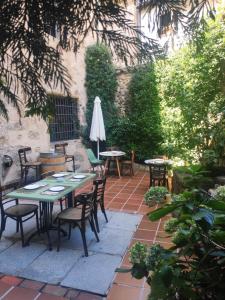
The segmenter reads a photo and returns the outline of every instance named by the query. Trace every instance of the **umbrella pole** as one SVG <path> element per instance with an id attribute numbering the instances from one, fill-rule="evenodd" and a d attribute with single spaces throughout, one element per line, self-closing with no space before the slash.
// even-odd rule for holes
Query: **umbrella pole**
<path id="1" fill-rule="evenodd" d="M 99 138 L 97 141 L 97 154 L 99 160 Z"/>

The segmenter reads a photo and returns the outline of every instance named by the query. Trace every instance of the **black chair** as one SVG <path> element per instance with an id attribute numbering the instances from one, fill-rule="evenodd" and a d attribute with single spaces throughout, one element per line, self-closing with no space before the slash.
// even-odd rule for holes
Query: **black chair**
<path id="1" fill-rule="evenodd" d="M 11 191 L 19 187 L 19 183 L 18 182 L 14 182 L 8 184 L 4 186 L 0 186 L 0 202 L 1 218 L 0 239 L 1 239 L 2 234 L 4 231 L 6 226 L 6 222 L 7 218 L 10 218 L 16 221 L 16 231 L 18 232 L 20 228 L 22 243 L 23 248 L 26 245 L 24 237 L 23 224 L 26 221 L 30 219 L 35 216 L 36 218 L 36 224 L 38 233 L 40 234 L 39 230 L 38 211 L 38 205 L 32 204 L 19 204 L 17 199 L 6 198 L 6 194 Z M 9 207 L 9 203 L 11 203 L 14 202 L 14 204 L 10 206 Z"/>
<path id="2" fill-rule="evenodd" d="M 35 161 L 37 162 L 28 161 L 27 156 L 27 152 L 31 151 L 31 147 L 26 147 L 18 150 L 19 159 L 20 163 L 21 173 L 21 182 L 23 181 L 23 177 L 24 179 L 25 185 L 27 182 L 27 176 L 29 169 L 34 169 L 36 173 L 36 179 L 37 181 L 40 177 L 40 170 L 41 162 Z"/>
<path id="3" fill-rule="evenodd" d="M 57 217 L 58 227 L 58 236 L 57 251 L 59 251 L 60 247 L 60 237 L 61 225 L 65 223 L 69 223 L 69 230 L 68 239 L 70 239 L 72 226 L 74 227 L 78 226 L 79 229 L 81 234 L 84 248 L 85 256 L 88 256 L 88 252 L 86 240 L 86 222 L 89 221 L 91 228 L 95 235 L 97 242 L 99 242 L 98 234 L 97 233 L 94 222 L 93 217 L 93 211 L 94 201 L 93 192 L 89 192 L 91 193 L 86 193 L 80 194 L 75 197 L 75 201 L 77 202 L 77 206 L 76 207 L 68 208 L 59 213 Z"/>
<path id="4" fill-rule="evenodd" d="M 97 212 L 98 214 L 98 205 L 100 205 L 101 210 L 104 215 L 106 222 L 108 222 L 108 220 L 105 209 L 104 202 L 104 196 L 106 181 L 106 177 L 102 177 L 104 178 L 97 179 L 93 181 L 94 191 L 94 202 L 93 213 L 96 226 L 97 232 L 100 232 L 99 228 L 98 219 Z"/>
<path id="5" fill-rule="evenodd" d="M 74 155 L 67 154 L 66 152 L 66 148 L 68 145 L 68 143 L 62 143 L 60 144 L 55 144 L 55 151 L 59 153 L 63 153 L 65 156 L 66 163 L 67 162 L 72 162 L 73 166 L 73 170 L 75 173 L 75 160 Z"/>
<path id="6" fill-rule="evenodd" d="M 155 185 L 162 186 L 168 186 L 167 181 L 167 174 L 166 165 L 164 164 L 149 164 L 150 178 L 150 187 L 153 186 L 157 186 Z"/>

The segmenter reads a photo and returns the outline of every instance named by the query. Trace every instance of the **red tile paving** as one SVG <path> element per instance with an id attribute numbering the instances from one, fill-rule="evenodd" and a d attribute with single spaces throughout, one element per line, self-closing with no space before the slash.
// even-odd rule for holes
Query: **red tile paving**
<path id="1" fill-rule="evenodd" d="M 157 222 L 150 222 L 146 215 L 157 207 L 147 207 L 144 202 L 144 193 L 148 190 L 149 182 L 149 176 L 148 172 L 142 171 L 137 171 L 134 177 L 125 176 L 120 178 L 116 177 L 108 177 L 105 194 L 105 203 L 106 209 L 117 211 L 141 214 L 143 215 L 142 220 L 134 235 L 127 252 L 122 261 L 121 266 L 130 268 L 129 255 L 129 248 L 138 241 L 142 242 L 149 246 L 154 243 L 158 242 L 167 248 L 171 246 L 170 240 L 163 231 L 163 228 L 166 218 Z M 1 300 L 58 300 L 68 299 L 75 300 L 102 300 L 104 299 L 100 296 L 54 285 L 48 285 L 43 283 L 11 276 L 4 276 L 1 278 L 2 274 L 0 274 L 0 296 Z M 137 280 L 131 277 L 130 273 L 116 274 L 106 300 L 146 300 L 150 290 L 144 280 Z M 91 184 L 87 184 L 86 186 L 75 192 L 77 193 L 87 191 L 91 189 Z"/>

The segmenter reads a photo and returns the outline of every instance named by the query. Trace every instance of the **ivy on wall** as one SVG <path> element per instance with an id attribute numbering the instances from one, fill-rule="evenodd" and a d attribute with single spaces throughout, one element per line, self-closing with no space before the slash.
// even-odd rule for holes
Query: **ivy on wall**
<path id="1" fill-rule="evenodd" d="M 106 132 L 106 137 L 108 141 L 110 124 L 114 122 L 113 120 L 117 117 L 117 110 L 115 104 L 115 97 L 117 86 L 116 72 L 112 62 L 112 58 L 111 54 L 108 49 L 104 45 L 100 44 L 95 44 L 95 45 L 88 47 L 86 51 L 85 61 L 86 65 L 86 88 L 87 94 L 86 119 L 87 125 L 83 133 L 83 140 L 86 145 L 90 143 L 89 137 L 91 125 L 93 109 L 94 101 L 96 96 L 99 96 L 101 100 L 101 104 Z"/>
<path id="2" fill-rule="evenodd" d="M 162 141 L 160 108 L 155 72 L 153 64 L 149 64 L 142 66 L 136 67 L 133 71 L 132 77 L 128 88 L 129 90 L 129 96 L 126 103 L 126 114 L 119 119 L 116 125 L 112 127 L 112 139 L 116 145 L 119 145 L 122 150 L 128 153 L 131 149 L 135 151 L 137 160 L 142 161 L 147 158 L 151 158 L 153 154 L 159 154 L 160 150 L 160 145 Z"/>

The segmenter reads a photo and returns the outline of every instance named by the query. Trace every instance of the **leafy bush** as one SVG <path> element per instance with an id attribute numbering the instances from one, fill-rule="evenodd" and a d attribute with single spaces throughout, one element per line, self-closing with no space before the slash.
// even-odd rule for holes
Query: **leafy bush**
<path id="1" fill-rule="evenodd" d="M 84 143 L 90 143 L 89 137 L 93 110 L 94 101 L 96 96 L 99 96 L 101 100 L 101 104 L 106 132 L 106 138 L 108 137 L 110 124 L 115 122 L 115 119 L 117 119 L 117 110 L 115 104 L 115 96 L 117 88 L 117 84 L 116 73 L 115 69 L 112 63 L 112 57 L 109 51 L 105 46 L 100 44 L 96 44 L 87 48 L 86 53 L 85 59 L 86 67 L 86 82 L 85 82 L 87 94 L 88 99 L 86 109 L 86 118 L 87 126 L 83 130 L 83 135 Z"/>
<path id="2" fill-rule="evenodd" d="M 225 274 L 225 198 L 221 201 L 210 199 L 206 193 L 196 190 L 194 191 L 186 191 L 170 205 L 166 205 L 150 214 L 150 219 L 154 221 L 158 220 L 174 211 L 178 213 L 177 218 L 172 220 L 165 225 L 170 233 L 172 233 L 172 238 L 175 245 L 169 249 L 165 249 L 159 245 L 154 245 L 147 249 L 145 245 L 137 244 L 130 249 L 132 268 L 128 270 L 138 279 L 146 277 L 148 283 L 151 287 L 151 292 L 149 296 L 149 300 L 159 300 L 163 299 L 172 300 L 176 299 L 189 300 L 209 300 L 213 299 L 224 300 L 225 286 L 224 287 Z"/>
<path id="3" fill-rule="evenodd" d="M 170 155 L 182 155 L 185 159 L 195 161 L 203 157 L 203 161 L 210 164 L 214 163 L 224 155 L 225 135 L 225 113 L 224 109 L 225 97 L 225 91 L 224 86 L 225 80 L 224 73 L 225 67 L 224 63 L 225 41 L 225 24 L 224 19 L 219 19 L 212 21 L 197 30 L 194 39 L 172 56 L 167 59 L 157 63 L 157 72 L 159 95 L 161 99 L 162 117 L 162 125 L 164 136 L 164 150 Z M 215 156 L 212 152 L 208 152 L 209 156 L 206 151 L 215 151 Z"/>
<path id="4" fill-rule="evenodd" d="M 146 192 L 144 196 L 145 202 L 148 206 L 151 206 L 157 203 L 161 203 L 165 202 L 165 195 L 169 193 L 167 188 L 162 186 L 155 186 L 157 187 L 152 187 Z"/>

